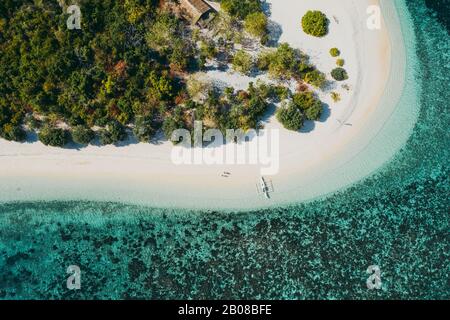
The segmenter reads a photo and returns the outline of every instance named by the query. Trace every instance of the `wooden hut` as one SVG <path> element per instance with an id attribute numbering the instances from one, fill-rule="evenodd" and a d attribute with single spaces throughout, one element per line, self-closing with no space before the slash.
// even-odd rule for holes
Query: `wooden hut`
<path id="1" fill-rule="evenodd" d="M 202 0 L 180 0 L 180 4 L 182 8 L 187 19 L 191 21 L 192 24 L 196 24 L 201 22 L 202 20 L 207 21 L 211 13 L 215 12 L 214 8 L 211 7 L 206 1 Z"/>

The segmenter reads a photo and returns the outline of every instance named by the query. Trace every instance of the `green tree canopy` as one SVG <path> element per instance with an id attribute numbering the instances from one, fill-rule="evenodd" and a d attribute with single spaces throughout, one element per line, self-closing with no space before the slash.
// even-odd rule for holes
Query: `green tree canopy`
<path id="1" fill-rule="evenodd" d="M 111 121 L 104 129 L 100 131 L 100 141 L 102 145 L 108 145 L 117 143 L 126 139 L 127 138 L 127 134 L 125 129 L 123 125 L 116 121 Z"/>
<path id="2" fill-rule="evenodd" d="M 74 126 L 72 133 L 72 138 L 75 143 L 81 144 L 85 145 L 90 143 L 94 138 L 95 137 L 95 133 L 88 127 L 84 125 L 79 125 L 75 127 Z"/>
<path id="3" fill-rule="evenodd" d="M 283 105 L 277 112 L 276 116 L 278 121 L 287 129 L 293 131 L 297 131 L 301 129 L 303 125 L 304 121 L 304 117 L 298 108 L 294 103 L 290 102 L 290 103 Z"/>
<path id="4" fill-rule="evenodd" d="M 345 69 L 344 69 L 340 67 L 332 70 L 331 74 L 334 79 L 338 81 L 343 81 L 348 79 L 348 75 Z"/>
<path id="5" fill-rule="evenodd" d="M 305 82 L 317 88 L 321 88 L 325 85 L 326 81 L 326 79 L 325 74 L 324 74 L 316 69 L 306 73 L 304 79 Z"/>
<path id="6" fill-rule="evenodd" d="M 152 137 L 154 134 L 155 130 L 153 127 L 153 125 L 151 117 L 140 116 L 138 117 L 137 117 L 134 125 L 133 132 L 137 139 L 141 142 L 149 142 Z"/>
<path id="7" fill-rule="evenodd" d="M 26 139 L 26 133 L 21 126 L 8 123 L 3 126 L 3 127 L 0 131 L 0 136 L 7 140 L 11 141 L 22 142 Z"/>
<path id="8" fill-rule="evenodd" d="M 304 32 L 310 35 L 317 37 L 322 37 L 328 34 L 328 29 L 329 21 L 325 14 L 319 11 L 309 11 L 302 17 L 302 27 Z"/>
<path id="9" fill-rule="evenodd" d="M 241 73 L 246 74 L 250 74 L 251 71 L 253 67 L 253 59 L 251 55 L 243 50 L 239 50 L 235 55 L 232 62 L 233 69 Z"/>
<path id="10" fill-rule="evenodd" d="M 267 31 L 268 20 L 266 16 L 263 12 L 256 12 L 248 15 L 245 19 L 245 28 L 247 32 L 256 37 L 262 38 L 263 37 L 267 34 L 268 30 Z"/>
<path id="11" fill-rule="evenodd" d="M 334 48 L 330 49 L 330 55 L 333 57 L 338 57 L 340 54 L 340 50 L 337 48 Z"/>
<path id="12" fill-rule="evenodd" d="M 39 140 L 45 145 L 49 146 L 58 147 L 64 147 L 69 141 L 69 135 L 68 131 L 65 130 L 60 128 L 56 128 L 49 125 L 45 125 L 40 131 L 38 135 Z"/>
<path id="13" fill-rule="evenodd" d="M 262 7 L 261 0 L 221 0 L 221 6 L 230 16 L 238 18 L 243 20 L 250 14 L 258 12 L 262 12 Z"/>
<path id="14" fill-rule="evenodd" d="M 293 96 L 293 102 L 305 116 L 306 120 L 319 120 L 323 109 L 323 105 L 321 101 L 315 96 L 313 92 L 307 91 L 309 92 L 304 92 L 298 93 Z"/>

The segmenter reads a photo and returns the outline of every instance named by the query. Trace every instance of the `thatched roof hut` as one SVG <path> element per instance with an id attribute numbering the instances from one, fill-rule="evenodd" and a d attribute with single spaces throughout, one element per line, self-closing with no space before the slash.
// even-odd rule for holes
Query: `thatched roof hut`
<path id="1" fill-rule="evenodd" d="M 208 3 L 203 0 L 181 0 L 180 2 L 181 6 L 185 11 L 185 12 L 188 16 L 192 24 L 196 24 L 201 19 L 207 17 L 210 13 L 215 11 Z"/>

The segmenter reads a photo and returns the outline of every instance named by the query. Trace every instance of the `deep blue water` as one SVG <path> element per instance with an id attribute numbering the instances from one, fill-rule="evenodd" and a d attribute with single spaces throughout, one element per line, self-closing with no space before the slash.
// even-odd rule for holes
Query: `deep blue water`
<path id="1" fill-rule="evenodd" d="M 448 0 L 426 0 L 426 6 L 432 10 L 430 14 L 435 14 L 439 22 L 443 24 L 450 33 L 450 1 Z"/>
<path id="2" fill-rule="evenodd" d="M 319 201 L 287 207 L 247 213 L 191 212 L 145 208 L 109 203 L 41 202 L 0 204 L 0 298 L 74 298 L 93 299 L 136 298 L 159 299 L 203 298 L 332 299 L 346 298 L 363 299 L 423 299 L 450 298 L 449 266 L 450 176 L 449 155 L 450 145 L 448 104 L 449 100 L 450 48 L 448 31 L 445 27 L 449 11 L 442 11 L 448 1 L 438 1 L 427 9 L 424 0 L 408 1 L 408 7 L 414 20 L 417 40 L 417 54 L 420 60 L 421 110 L 418 122 L 407 144 L 382 171 L 346 190 Z M 66 290 L 66 268 L 73 264 L 81 267 L 81 291 Z M 368 290 L 366 286 L 368 265 L 377 265 L 381 268 L 382 290 Z"/>

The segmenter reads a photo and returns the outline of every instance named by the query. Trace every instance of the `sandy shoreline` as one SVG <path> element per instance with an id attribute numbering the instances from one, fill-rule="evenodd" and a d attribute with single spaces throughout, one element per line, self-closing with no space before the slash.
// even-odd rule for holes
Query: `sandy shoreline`
<path id="1" fill-rule="evenodd" d="M 0 201 L 37 200 L 78 200 L 117 201 L 163 207 L 244 209 L 270 206 L 307 200 L 331 192 L 364 178 L 392 157 L 403 141 L 388 142 L 389 148 L 380 156 L 362 155 L 381 129 L 395 108 L 403 89 L 405 62 L 396 60 L 405 59 L 402 49 L 400 27 L 391 3 L 382 0 L 383 17 L 389 16 L 389 26 L 384 18 L 381 30 L 368 30 L 366 26 L 366 10 L 369 5 L 378 4 L 379 0 L 320 0 L 314 1 L 272 0 L 272 20 L 282 25 L 283 32 L 280 42 L 288 42 L 308 53 L 319 69 L 328 72 L 335 66 L 335 59 L 330 57 L 328 50 L 333 47 L 341 49 L 350 78 L 347 82 L 352 89 L 348 92 L 339 87 L 332 90 L 342 93 L 342 101 L 336 104 L 332 102 L 328 91 L 319 96 L 329 106 L 323 121 L 316 122 L 314 127 L 299 133 L 280 130 L 280 173 L 271 177 L 275 190 L 270 201 L 257 194 L 255 185 L 260 175 L 258 166 L 240 165 L 200 166 L 174 165 L 170 158 L 172 146 L 169 142 L 159 145 L 145 144 L 131 144 L 120 147 L 111 146 L 101 147 L 90 146 L 81 150 L 48 148 L 38 142 L 26 144 L 11 143 L 0 139 Z M 301 17 L 309 9 L 320 9 L 330 17 L 335 16 L 340 23 L 331 18 L 330 34 L 322 39 L 311 38 L 302 32 L 300 26 Z M 272 115 L 267 121 L 266 128 L 282 128 Z M 220 176 L 224 170 L 232 173 L 228 179 Z M 394 53 L 396 64 L 392 64 Z"/>

